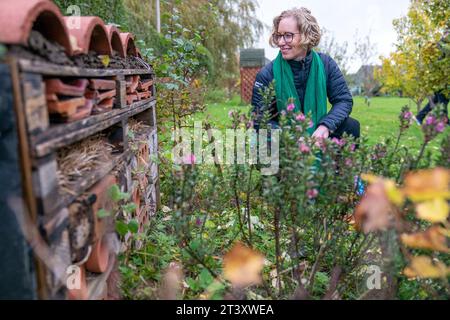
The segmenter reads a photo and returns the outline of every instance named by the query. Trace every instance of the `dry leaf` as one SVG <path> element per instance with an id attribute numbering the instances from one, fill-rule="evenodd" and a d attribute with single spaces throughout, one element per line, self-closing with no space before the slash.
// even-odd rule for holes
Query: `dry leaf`
<path id="1" fill-rule="evenodd" d="M 449 214 L 449 206 L 447 201 L 441 198 L 436 198 L 436 199 L 418 204 L 416 206 L 417 217 L 423 220 L 425 220 L 433 223 L 444 222 L 446 221 Z"/>
<path id="2" fill-rule="evenodd" d="M 369 186 L 359 205 L 355 208 L 355 226 L 357 230 L 362 230 L 366 233 L 374 231 L 386 229 L 390 224 L 390 220 L 391 206 L 386 194 L 383 180 L 379 180 Z"/>
<path id="3" fill-rule="evenodd" d="M 407 277 L 412 278 L 443 278 L 450 274 L 450 269 L 443 263 L 439 261 L 433 263 L 430 257 L 426 256 L 418 256 L 413 258 L 409 266 L 405 268 L 403 272 Z"/>
<path id="4" fill-rule="evenodd" d="M 401 235 L 401 239 L 404 244 L 409 247 L 423 249 L 427 249 L 439 251 L 444 252 L 449 252 L 446 242 L 446 230 L 438 226 L 434 226 L 423 232 L 412 234 L 405 234 Z"/>
<path id="5" fill-rule="evenodd" d="M 162 283 L 159 294 L 160 298 L 164 300 L 175 300 L 179 295 L 182 289 L 183 285 L 184 277 L 182 268 L 181 264 L 175 262 L 171 262 L 167 268 L 162 279 Z"/>
<path id="6" fill-rule="evenodd" d="M 412 201 L 416 202 L 425 201 L 438 198 L 450 199 L 450 192 L 449 188 L 450 178 L 450 170 L 442 168 L 435 168 L 437 169 L 423 170 L 412 173 L 410 173 L 406 176 L 403 190 L 406 196 L 408 196 Z"/>
<path id="7" fill-rule="evenodd" d="M 264 263 L 264 256 L 261 254 L 243 245 L 242 243 L 238 242 L 233 247 L 224 257 L 223 261 L 224 277 L 231 282 L 233 286 L 242 288 L 253 284 L 257 284 L 261 283 L 261 273 Z"/>

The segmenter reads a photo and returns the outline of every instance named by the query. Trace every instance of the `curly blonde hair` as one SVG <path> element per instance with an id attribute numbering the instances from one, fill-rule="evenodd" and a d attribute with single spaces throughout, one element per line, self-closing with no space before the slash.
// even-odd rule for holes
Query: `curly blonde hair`
<path id="1" fill-rule="evenodd" d="M 285 18 L 291 17 L 296 19 L 298 24 L 298 28 L 302 39 L 302 44 L 308 51 L 313 48 L 319 45 L 321 37 L 321 31 L 318 23 L 315 17 L 311 13 L 309 9 L 303 7 L 299 8 L 295 8 L 288 10 L 284 11 L 278 16 L 274 18 L 273 23 L 273 27 L 272 34 L 270 38 L 269 42 L 272 47 L 277 47 L 273 40 L 273 35 L 278 32 L 278 28 L 281 20 Z"/>

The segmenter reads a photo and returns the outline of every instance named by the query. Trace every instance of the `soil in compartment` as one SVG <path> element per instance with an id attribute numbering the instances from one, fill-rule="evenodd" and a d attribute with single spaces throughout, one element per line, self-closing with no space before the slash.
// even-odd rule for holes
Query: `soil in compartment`
<path id="1" fill-rule="evenodd" d="M 108 63 L 104 63 L 97 53 L 93 52 L 86 54 L 77 55 L 73 57 L 69 57 L 66 55 L 64 47 L 55 42 L 46 39 L 42 34 L 35 30 L 31 30 L 28 42 L 28 47 L 17 45 L 12 45 L 8 47 L 8 53 L 14 56 L 32 61 L 52 63 L 69 66 L 74 66 L 82 68 L 88 68 L 103 69 L 107 68 L 112 69 L 148 69 L 152 67 L 139 57 L 130 56 L 125 58 L 120 57 L 115 51 L 112 57 L 109 57 Z"/>

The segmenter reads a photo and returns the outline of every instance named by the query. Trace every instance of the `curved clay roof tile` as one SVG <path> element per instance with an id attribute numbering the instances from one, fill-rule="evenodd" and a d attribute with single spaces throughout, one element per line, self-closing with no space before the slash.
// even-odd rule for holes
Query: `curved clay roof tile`
<path id="1" fill-rule="evenodd" d="M 69 39 L 68 31 L 63 21 L 63 17 L 57 6 L 52 2 L 48 0 L 16 0 L 10 1 L 2 0 L 0 3 L 0 42 L 10 44 L 22 45 L 27 46 L 30 33 L 32 29 L 39 31 L 45 38 L 56 42 L 65 48 L 67 54 L 72 55 L 71 47 Z"/>
<path id="2" fill-rule="evenodd" d="M 73 25 L 72 21 L 72 17 L 64 17 L 64 20 L 69 31 L 70 40 L 74 54 L 86 54 L 90 51 L 93 51 L 99 54 L 106 55 L 111 55 L 112 53 L 107 31 L 103 20 L 95 16 L 83 16 L 79 17 L 80 21 L 79 26 Z"/>
<path id="3" fill-rule="evenodd" d="M 134 35 L 130 33 L 120 33 L 120 37 L 127 56 L 137 56 L 137 52 L 136 47 L 134 41 Z"/>
<path id="4" fill-rule="evenodd" d="M 118 28 L 116 26 L 112 25 L 106 25 L 106 29 L 108 33 L 108 35 L 112 50 L 116 51 L 123 58 L 127 57 L 126 56 L 126 52 L 123 46 L 120 36 L 120 32 Z"/>

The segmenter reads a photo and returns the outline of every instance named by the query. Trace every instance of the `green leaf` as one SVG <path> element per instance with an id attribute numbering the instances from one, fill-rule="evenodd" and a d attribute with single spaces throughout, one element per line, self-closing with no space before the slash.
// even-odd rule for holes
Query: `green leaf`
<path id="1" fill-rule="evenodd" d="M 209 229 L 212 229 L 216 228 L 216 224 L 211 220 L 208 219 L 205 224 L 205 227 Z"/>
<path id="2" fill-rule="evenodd" d="M 128 231 L 128 225 L 121 221 L 116 221 L 116 230 L 121 237 L 122 235 L 122 237 L 126 235 Z"/>
<path id="3" fill-rule="evenodd" d="M 193 279 L 189 277 L 187 277 L 186 280 L 186 282 L 188 285 L 193 291 L 197 291 L 199 288 L 198 283 Z"/>
<path id="4" fill-rule="evenodd" d="M 138 224 L 137 220 L 133 219 L 128 223 L 128 228 L 131 233 L 137 233 L 139 229 L 139 222 Z"/>
<path id="5" fill-rule="evenodd" d="M 199 284 L 202 289 L 205 289 L 212 283 L 214 279 L 210 273 L 207 269 L 203 269 L 199 275 Z"/>
<path id="6" fill-rule="evenodd" d="M 201 242 L 200 239 L 195 239 L 190 242 L 190 248 L 195 251 L 197 251 L 200 246 Z"/>
<path id="7" fill-rule="evenodd" d="M 133 213 L 136 209 L 136 204 L 134 203 L 129 203 L 127 204 L 122 206 L 122 208 L 125 212 L 129 213 Z"/>
<path id="8" fill-rule="evenodd" d="M 111 216 L 111 212 L 106 210 L 102 208 L 103 209 L 100 209 L 97 213 L 97 217 L 99 218 L 103 218 Z"/>
<path id="9" fill-rule="evenodd" d="M 108 191 L 109 198 L 110 197 L 114 202 L 118 202 L 122 200 L 126 200 L 129 199 L 130 195 L 127 193 L 125 193 L 121 192 L 117 184 L 112 185 Z"/>
<path id="10" fill-rule="evenodd" d="M 119 187 L 115 184 L 116 185 L 111 186 L 109 190 L 108 189 L 108 194 L 113 201 L 116 202 L 120 201 L 120 191 Z"/>

